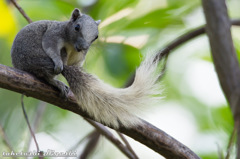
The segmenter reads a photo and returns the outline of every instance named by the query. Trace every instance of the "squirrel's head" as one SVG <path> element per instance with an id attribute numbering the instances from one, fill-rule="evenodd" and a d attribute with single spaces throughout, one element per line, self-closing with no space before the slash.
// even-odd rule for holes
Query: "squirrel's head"
<path id="1" fill-rule="evenodd" d="M 78 52 L 82 51 L 87 52 L 92 42 L 94 42 L 98 37 L 98 25 L 100 24 L 101 20 L 96 21 L 94 20 L 89 16 L 81 13 L 79 9 L 75 9 L 72 13 L 71 18 L 69 22 L 68 28 L 68 34 L 70 35 L 67 35 L 70 41 L 74 46 L 74 47 Z"/>

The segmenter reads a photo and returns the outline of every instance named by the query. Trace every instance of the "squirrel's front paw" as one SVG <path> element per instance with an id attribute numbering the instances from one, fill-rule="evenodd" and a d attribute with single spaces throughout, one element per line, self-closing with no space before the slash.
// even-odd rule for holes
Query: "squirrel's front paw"
<path id="1" fill-rule="evenodd" d="M 58 63 L 56 64 L 55 65 L 54 70 L 54 74 L 60 74 L 62 72 L 63 68 L 63 64 L 62 63 Z"/>

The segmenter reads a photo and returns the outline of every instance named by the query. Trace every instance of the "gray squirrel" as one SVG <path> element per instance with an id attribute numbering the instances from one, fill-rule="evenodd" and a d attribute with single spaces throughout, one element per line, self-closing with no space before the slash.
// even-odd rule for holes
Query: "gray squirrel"
<path id="1" fill-rule="evenodd" d="M 95 76 L 85 72 L 82 67 L 87 53 L 90 46 L 98 37 L 98 26 L 101 20 L 95 21 L 90 16 L 81 13 L 79 9 L 75 9 L 72 13 L 70 20 L 62 22 L 56 21 L 49 21 L 45 20 L 32 23 L 26 26 L 16 35 L 11 51 L 12 63 L 15 68 L 23 70 L 33 74 L 60 90 L 62 96 L 67 96 L 69 89 L 65 84 L 55 79 L 55 76 L 61 73 L 65 77 L 69 84 L 70 88 L 75 95 L 80 107 L 85 111 L 93 118 L 97 121 L 111 127 L 117 128 L 121 125 L 128 127 L 134 126 L 139 124 L 142 122 L 136 115 L 139 109 L 159 99 L 159 85 L 158 81 L 160 75 L 157 73 L 158 67 L 158 60 L 156 60 L 156 56 L 147 56 L 136 71 L 134 82 L 127 88 L 115 88 L 103 82 Z"/>

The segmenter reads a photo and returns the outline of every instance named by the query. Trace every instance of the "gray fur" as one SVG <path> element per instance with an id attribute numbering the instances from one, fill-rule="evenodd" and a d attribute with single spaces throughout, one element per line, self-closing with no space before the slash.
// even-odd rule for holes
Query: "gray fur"
<path id="1" fill-rule="evenodd" d="M 81 14 L 79 10 L 75 9 L 73 12 L 70 20 L 65 22 L 51 21 L 44 20 L 35 22 L 30 24 L 25 27 L 19 32 L 15 38 L 11 51 L 12 62 L 14 67 L 31 73 L 38 77 L 43 79 L 60 90 L 61 91 L 61 95 L 66 96 L 68 90 L 66 86 L 62 83 L 54 79 L 55 76 L 62 72 L 63 68 L 63 64 L 68 65 L 77 65 L 81 66 L 83 63 L 87 52 L 91 44 L 95 39 L 98 35 L 98 25 L 89 15 Z M 76 25 L 79 25 L 79 31 L 75 30 Z"/>

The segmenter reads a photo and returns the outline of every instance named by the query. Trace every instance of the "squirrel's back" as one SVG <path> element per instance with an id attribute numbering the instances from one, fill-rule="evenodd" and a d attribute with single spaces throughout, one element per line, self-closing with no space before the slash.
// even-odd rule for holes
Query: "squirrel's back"
<path id="1" fill-rule="evenodd" d="M 41 58 L 45 59 L 47 56 L 44 52 L 42 48 L 42 37 L 45 32 L 50 24 L 52 23 L 51 21 L 47 21 L 43 20 L 45 21 L 39 21 L 29 24 L 20 30 L 16 36 L 13 43 L 11 51 L 12 63 L 15 67 L 24 70 L 26 69 L 25 64 L 30 64 L 34 59 Z"/>
<path id="2" fill-rule="evenodd" d="M 36 71 L 40 73 L 43 72 L 39 69 L 43 68 L 41 69 L 48 67 L 50 71 L 50 69 L 54 68 L 54 65 L 52 61 L 43 49 L 42 44 L 42 39 L 44 35 L 44 33 L 51 27 L 58 28 L 60 29 L 56 29 L 56 31 L 60 31 L 61 27 L 57 27 L 61 25 L 62 25 L 63 22 L 44 20 L 35 22 L 32 23 L 27 25 L 19 31 L 14 40 L 11 50 L 12 63 L 14 67 L 28 72 L 33 73 L 36 75 Z M 39 76 L 45 76 L 40 74 L 39 74 Z"/>

